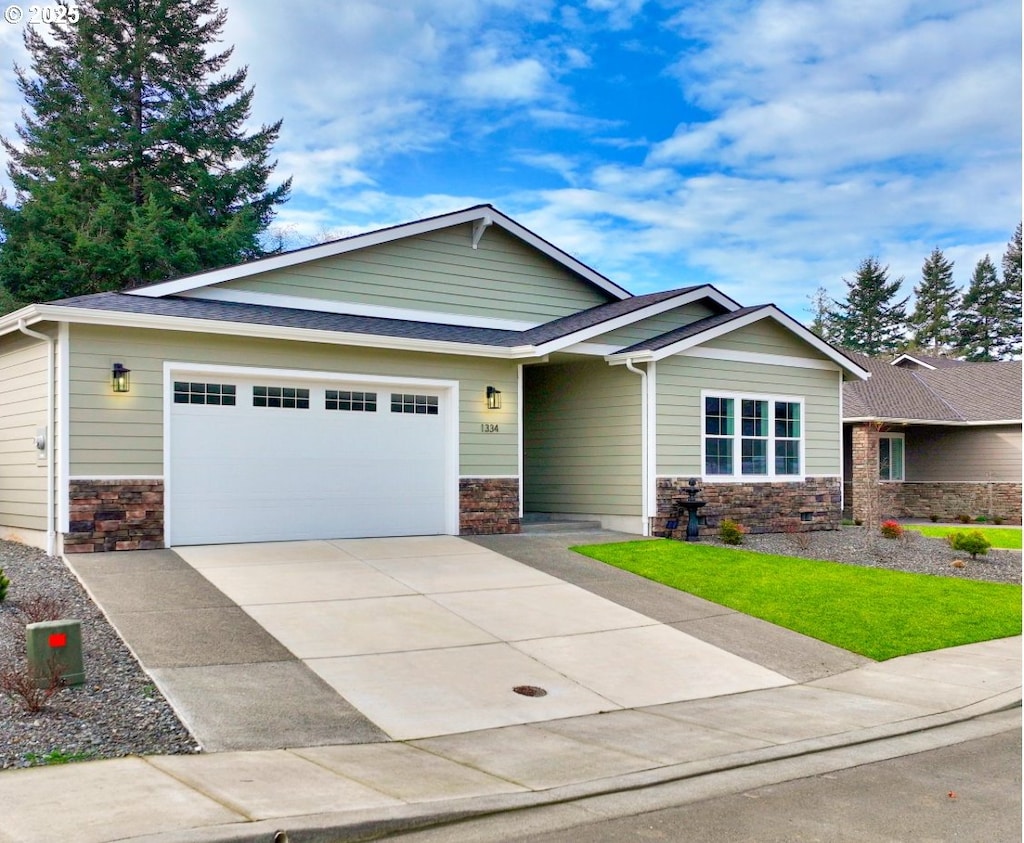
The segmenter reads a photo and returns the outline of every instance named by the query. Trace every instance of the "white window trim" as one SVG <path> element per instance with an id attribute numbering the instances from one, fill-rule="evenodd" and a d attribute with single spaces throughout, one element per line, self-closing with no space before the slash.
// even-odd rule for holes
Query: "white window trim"
<path id="1" fill-rule="evenodd" d="M 905 434 L 896 432 L 883 432 L 879 434 L 879 448 L 877 472 L 880 483 L 903 483 L 906 479 L 906 455 Z M 881 468 L 881 439 L 898 440 L 902 441 L 902 476 L 895 479 L 891 477 L 883 479 L 880 472 Z M 891 460 L 890 462 L 890 476 L 891 474 Z"/>
<path id="2" fill-rule="evenodd" d="M 699 455 L 701 476 L 704 482 L 717 483 L 760 482 L 803 482 L 806 477 L 806 455 L 807 423 L 804 397 L 773 394 L 744 393 L 725 390 L 703 389 L 700 395 L 700 420 L 701 446 Z M 706 398 L 725 398 L 734 400 L 734 433 L 733 474 L 706 474 Z M 741 404 L 742 400 L 766 401 L 770 404 L 769 421 L 767 474 L 742 474 L 742 431 Z M 799 450 L 800 470 L 799 474 L 776 474 L 775 469 L 774 447 L 776 440 L 774 429 L 774 404 L 778 401 L 798 404 L 800 411 L 800 425 Z"/>

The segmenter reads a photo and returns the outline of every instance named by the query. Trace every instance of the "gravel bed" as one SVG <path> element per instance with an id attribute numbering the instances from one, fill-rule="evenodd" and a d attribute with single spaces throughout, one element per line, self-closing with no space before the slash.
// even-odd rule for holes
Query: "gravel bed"
<path id="1" fill-rule="evenodd" d="M 59 689 L 41 712 L 29 713 L 20 702 L 0 692 L 0 768 L 24 767 L 47 762 L 106 758 L 140 754 L 177 754 L 197 752 L 197 746 L 171 708 L 62 560 L 21 544 L 0 540 L 0 565 L 11 582 L 5 602 L 0 603 L 0 671 L 24 665 L 25 649 L 24 614 L 42 599 L 60 601 L 62 619 L 81 620 L 86 683 Z"/>
<path id="2" fill-rule="evenodd" d="M 839 530 L 789 534 L 748 534 L 743 538 L 742 548 L 761 552 L 829 561 L 908 572 L 1005 583 L 1021 583 L 1021 553 L 1017 551 L 990 549 L 987 555 L 972 560 L 969 554 L 952 550 L 944 539 L 931 538 L 907 529 L 900 539 L 886 539 L 861 527 L 843 527 Z M 961 561 L 964 567 L 954 566 L 954 561 Z"/>

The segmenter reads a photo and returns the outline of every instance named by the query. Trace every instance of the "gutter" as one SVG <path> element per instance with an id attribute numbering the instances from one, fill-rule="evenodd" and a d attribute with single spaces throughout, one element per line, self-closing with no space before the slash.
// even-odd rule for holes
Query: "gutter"
<path id="1" fill-rule="evenodd" d="M 54 447 L 55 397 L 55 338 L 28 328 L 25 323 L 25 317 L 18 319 L 17 329 L 25 335 L 47 343 L 47 421 L 43 445 L 46 449 L 47 469 L 46 553 L 52 557 L 56 553 L 55 504 L 55 491 L 56 485 Z M 37 439 L 36 448 L 40 447 Z"/>
<path id="2" fill-rule="evenodd" d="M 648 374 L 645 370 L 637 368 L 633 362 L 633 358 L 626 358 L 624 365 L 627 370 L 640 376 L 641 380 L 642 400 L 642 412 L 641 425 L 642 435 L 641 446 L 642 456 L 641 463 L 642 485 L 641 491 L 643 536 L 649 536 L 651 532 L 651 502 L 649 478 L 650 474 L 650 468 L 649 445 L 651 437 L 650 432 L 650 411 Z"/>

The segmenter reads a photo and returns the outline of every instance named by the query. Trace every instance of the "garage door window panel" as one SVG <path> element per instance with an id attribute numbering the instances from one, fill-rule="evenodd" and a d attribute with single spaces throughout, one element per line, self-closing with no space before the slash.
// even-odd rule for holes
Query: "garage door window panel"
<path id="1" fill-rule="evenodd" d="M 438 396 L 392 393 L 391 398 L 391 413 L 398 413 L 424 415 L 439 415 L 439 401 Z"/>
<path id="2" fill-rule="evenodd" d="M 334 390 L 327 389 L 325 393 L 325 409 L 330 411 L 361 412 L 377 412 L 377 393 L 373 392 Z"/>
<path id="3" fill-rule="evenodd" d="M 310 409 L 309 399 L 310 392 L 308 388 L 280 387 L 276 386 L 253 386 L 253 407 L 259 407 L 293 409 Z"/>
<path id="4" fill-rule="evenodd" d="M 236 406 L 236 385 L 175 381 L 173 399 L 176 404 L 216 405 L 227 406 Z"/>

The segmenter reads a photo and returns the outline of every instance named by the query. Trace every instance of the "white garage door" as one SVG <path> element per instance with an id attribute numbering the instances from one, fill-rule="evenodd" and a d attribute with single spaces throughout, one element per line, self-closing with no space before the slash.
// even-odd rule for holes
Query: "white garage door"
<path id="1" fill-rule="evenodd" d="M 446 390 L 296 379 L 246 379 L 223 374 L 178 374 L 171 375 L 168 515 L 170 543 L 175 545 L 258 541 L 438 534 L 446 532 L 445 415 L 448 411 Z"/>

